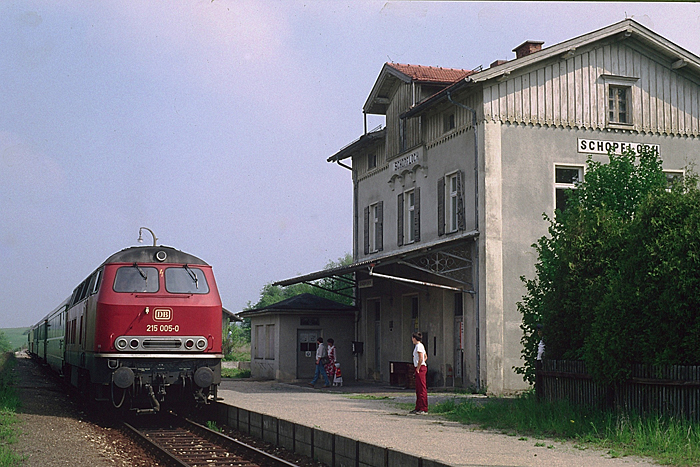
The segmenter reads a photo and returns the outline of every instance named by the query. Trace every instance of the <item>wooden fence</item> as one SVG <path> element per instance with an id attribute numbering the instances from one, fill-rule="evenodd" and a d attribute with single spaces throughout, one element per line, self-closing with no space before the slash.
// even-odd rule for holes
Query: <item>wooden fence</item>
<path id="1" fill-rule="evenodd" d="M 536 392 L 538 397 L 549 401 L 566 400 L 576 404 L 602 409 L 620 409 L 642 413 L 650 413 L 683 418 L 694 421 L 700 421 L 700 366 L 666 366 L 634 365 L 631 377 L 625 382 L 608 386 L 595 383 L 592 378 L 586 371 L 584 362 L 578 361 L 544 360 L 538 366 L 536 380 Z"/>

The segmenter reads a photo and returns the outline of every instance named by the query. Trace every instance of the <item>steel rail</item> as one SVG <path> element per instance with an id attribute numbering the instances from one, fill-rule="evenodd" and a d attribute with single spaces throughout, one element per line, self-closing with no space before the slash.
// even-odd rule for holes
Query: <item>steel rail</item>
<path id="1" fill-rule="evenodd" d="M 144 431 L 124 422 L 128 430 L 152 453 L 163 463 L 179 467 L 190 467 L 194 465 L 222 466 L 231 465 L 241 466 L 280 467 L 291 467 L 295 465 L 280 458 L 206 427 L 186 418 L 182 419 L 170 412 L 171 420 Z"/>

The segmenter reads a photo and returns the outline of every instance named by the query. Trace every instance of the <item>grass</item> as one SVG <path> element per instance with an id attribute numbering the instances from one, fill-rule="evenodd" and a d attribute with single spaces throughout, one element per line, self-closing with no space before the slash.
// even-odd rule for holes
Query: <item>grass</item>
<path id="1" fill-rule="evenodd" d="M 431 412 L 441 414 L 447 418 L 466 424 L 473 424 L 483 428 L 495 429 L 503 433 L 517 435 L 526 440 L 525 436 L 574 441 L 577 449 L 592 447 L 605 450 L 612 458 L 633 455 L 651 458 L 663 465 L 689 466 L 700 464 L 700 425 L 677 419 L 590 410 L 562 402 L 537 402 L 532 392 L 514 399 L 493 399 L 477 403 L 469 400 L 458 404 L 451 400 L 431 407 Z M 554 447 L 539 440 L 535 446 Z"/>
<path id="2" fill-rule="evenodd" d="M 216 422 L 212 421 L 207 421 L 206 424 L 207 428 L 218 433 L 222 433 L 222 429 L 217 426 Z"/>
<path id="3" fill-rule="evenodd" d="M 251 361 L 251 355 L 249 347 L 248 349 L 233 349 L 230 353 L 226 354 L 223 360 L 226 361 Z"/>
<path id="4" fill-rule="evenodd" d="M 388 396 L 379 396 L 368 394 L 354 394 L 352 395 L 345 395 L 344 397 L 348 398 L 349 399 L 372 400 L 386 400 L 391 398 Z"/>
<path id="5" fill-rule="evenodd" d="M 23 347 L 27 347 L 27 335 L 28 327 L 22 327 L 20 328 L 0 328 L 0 332 L 4 334 L 5 338 L 9 343 L 10 349 L 15 350 L 19 349 Z"/>
<path id="6" fill-rule="evenodd" d="M 251 369 L 223 368 L 221 370 L 221 376 L 225 378 L 249 378 L 251 375 Z"/>
<path id="7" fill-rule="evenodd" d="M 14 355 L 11 353 L 4 353 L 0 355 L 0 467 L 18 466 L 21 462 L 22 458 L 14 453 L 12 446 L 16 441 L 16 435 L 14 426 L 17 422 L 16 409 L 20 403 L 13 385 L 12 369 L 15 364 Z"/>

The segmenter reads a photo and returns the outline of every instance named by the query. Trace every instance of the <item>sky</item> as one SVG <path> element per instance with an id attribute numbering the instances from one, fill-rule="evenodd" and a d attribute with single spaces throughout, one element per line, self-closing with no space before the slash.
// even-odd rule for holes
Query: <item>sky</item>
<path id="1" fill-rule="evenodd" d="M 257 302 L 264 284 L 316 271 L 352 252 L 352 183 L 350 171 L 325 160 L 364 132 L 362 108 L 385 62 L 471 69 L 514 56 L 512 49 L 527 40 L 545 41 L 544 48 L 630 17 L 696 55 L 700 55 L 700 4 L 685 3 L 386 1 L 365 0 L 311 1 L 220 0 L 160 1 L 1 0 L 0 5 L 0 284 L 0 328 L 30 326 L 47 314 L 112 253 L 137 244 L 139 227 L 148 227 L 157 235 L 159 243 L 196 255 L 213 266 L 224 307 L 235 312 Z M 368 116 L 369 130 L 384 122 L 382 116 Z M 144 244 L 153 242 L 146 232 Z"/>

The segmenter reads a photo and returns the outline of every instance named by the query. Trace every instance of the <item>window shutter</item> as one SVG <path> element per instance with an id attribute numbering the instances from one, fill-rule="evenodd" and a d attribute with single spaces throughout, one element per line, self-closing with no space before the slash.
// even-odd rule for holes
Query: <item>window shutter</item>
<path id="1" fill-rule="evenodd" d="M 445 177 L 438 178 L 437 194 L 438 206 L 437 205 L 438 223 L 438 235 L 441 236 L 445 234 Z"/>
<path id="2" fill-rule="evenodd" d="M 457 215 L 458 229 L 462 231 L 466 229 L 465 217 L 464 204 L 464 189 L 463 182 L 464 178 L 463 171 L 459 171 L 457 174 Z"/>
<path id="3" fill-rule="evenodd" d="M 383 251 L 383 201 L 379 201 L 377 205 L 377 214 L 378 220 L 376 228 L 376 247 L 377 251 Z"/>
<path id="4" fill-rule="evenodd" d="M 404 217 L 404 193 L 398 194 L 397 211 L 397 242 L 398 246 L 402 246 L 404 242 L 403 243 L 404 235 L 403 229 Z"/>
<path id="5" fill-rule="evenodd" d="M 370 208 L 371 207 L 367 206 L 364 211 L 364 254 L 367 255 L 370 253 L 370 240 L 369 236 L 370 228 Z"/>
<path id="6" fill-rule="evenodd" d="M 420 187 L 416 187 L 414 191 L 414 225 L 410 227 L 413 228 L 414 235 L 414 239 L 416 242 L 420 241 Z"/>

